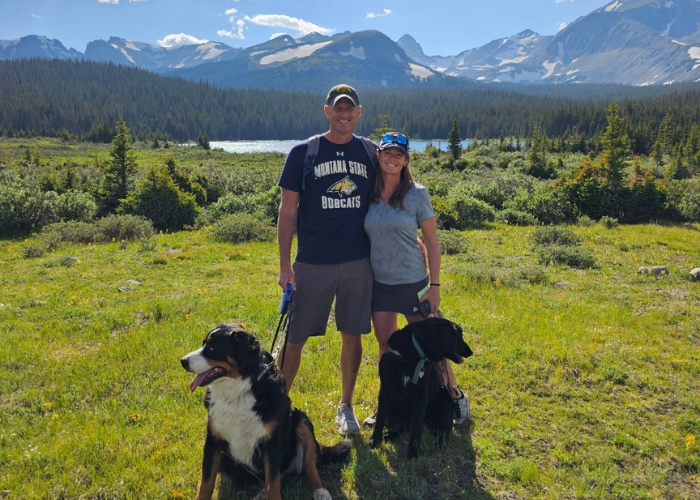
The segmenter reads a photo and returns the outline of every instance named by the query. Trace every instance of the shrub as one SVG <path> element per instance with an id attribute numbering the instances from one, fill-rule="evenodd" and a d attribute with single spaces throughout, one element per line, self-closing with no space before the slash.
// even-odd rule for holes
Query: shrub
<path id="1" fill-rule="evenodd" d="M 586 215 L 582 215 L 577 218 L 576 224 L 579 226 L 586 227 L 590 227 L 594 225 L 595 221 L 588 216 Z"/>
<path id="2" fill-rule="evenodd" d="M 447 230 L 457 228 L 458 222 L 458 214 L 453 204 L 444 198 L 435 195 L 431 200 L 436 219 L 437 228 Z"/>
<path id="3" fill-rule="evenodd" d="M 167 167 L 151 167 L 136 191 L 131 193 L 118 209 L 118 213 L 139 215 L 150 219 L 155 227 L 160 229 L 177 231 L 194 224 L 199 210 L 194 195 L 181 191 L 168 172 Z"/>
<path id="4" fill-rule="evenodd" d="M 607 216 L 602 216 L 599 222 L 608 229 L 613 229 L 619 226 L 619 224 L 618 219 L 613 217 Z"/>
<path id="5" fill-rule="evenodd" d="M 233 243 L 240 243 L 250 241 L 270 241 L 274 239 L 276 233 L 274 227 L 270 224 L 262 221 L 254 215 L 245 213 L 238 213 L 240 214 L 227 215 L 218 220 L 212 227 L 212 233 L 214 237 L 221 241 Z"/>
<path id="6" fill-rule="evenodd" d="M 99 239 L 103 241 L 109 241 L 113 239 L 118 241 L 125 240 L 135 240 L 152 236 L 155 234 L 152 222 L 141 216 L 131 215 L 109 215 L 96 221 L 97 234 Z"/>
<path id="7" fill-rule="evenodd" d="M 539 264 L 569 265 L 567 266 L 580 269 L 586 269 L 595 267 L 595 260 L 590 252 L 582 248 L 562 245 L 551 245 L 547 246 L 538 246 L 535 250 Z"/>
<path id="8" fill-rule="evenodd" d="M 519 226 L 529 226 L 536 225 L 538 221 L 532 214 L 514 209 L 508 208 L 498 212 L 496 216 L 496 220 L 512 225 Z"/>
<path id="9" fill-rule="evenodd" d="M 48 225 L 43 228 L 39 236 L 41 240 L 48 244 L 50 248 L 55 248 L 59 242 L 85 243 L 92 242 L 102 239 L 98 234 L 98 227 L 94 224 L 85 222 L 71 221 L 66 222 L 61 222 Z"/>
<path id="10" fill-rule="evenodd" d="M 42 256 L 46 252 L 47 248 L 45 244 L 40 242 L 32 242 L 22 247 L 23 258 L 27 259 L 32 258 L 37 258 Z"/>
<path id="11" fill-rule="evenodd" d="M 468 242 L 466 238 L 459 232 L 454 230 L 438 230 L 438 240 L 440 247 L 441 254 L 447 255 L 456 254 L 464 252 L 467 250 Z"/>
<path id="12" fill-rule="evenodd" d="M 447 200 L 453 205 L 457 215 L 457 222 L 456 229 L 476 228 L 481 227 L 487 222 L 491 222 L 495 220 L 495 209 L 485 202 L 470 196 L 460 196 L 460 192 L 451 192 Z"/>
<path id="13" fill-rule="evenodd" d="M 535 245 L 546 246 L 578 246 L 582 240 L 569 229 L 552 226 L 544 226 L 536 228 L 531 236 L 531 240 Z"/>
<path id="14" fill-rule="evenodd" d="M 57 204 L 57 216 L 60 220 L 67 221 L 89 221 L 93 220 L 97 212 L 98 208 L 97 204 L 93 196 L 84 192 L 74 190 L 70 190 L 58 197 Z"/>

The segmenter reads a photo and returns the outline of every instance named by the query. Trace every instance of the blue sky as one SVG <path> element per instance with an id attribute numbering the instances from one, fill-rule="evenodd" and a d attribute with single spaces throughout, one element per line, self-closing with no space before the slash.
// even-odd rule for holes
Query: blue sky
<path id="1" fill-rule="evenodd" d="M 346 31 L 379 30 L 394 40 L 405 34 L 413 35 L 427 55 L 454 55 L 464 50 L 481 46 L 492 40 L 530 29 L 542 35 L 553 35 L 564 26 L 606 4 L 612 0 L 345 0 L 143 0 L 0 0 L 0 40 L 13 39 L 28 35 L 41 35 L 60 40 L 65 46 L 83 52 L 89 41 L 117 36 L 129 40 L 165 46 L 207 40 L 219 41 L 233 47 L 248 47 L 265 41 L 276 35 L 285 33 L 297 38 L 314 31 L 328 35 Z"/>

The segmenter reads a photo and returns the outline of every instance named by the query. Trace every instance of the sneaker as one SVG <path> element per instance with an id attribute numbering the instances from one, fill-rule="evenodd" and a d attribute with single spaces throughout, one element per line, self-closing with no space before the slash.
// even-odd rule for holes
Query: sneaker
<path id="1" fill-rule="evenodd" d="M 377 416 L 377 411 L 375 410 L 373 414 L 369 416 L 364 419 L 362 425 L 365 427 L 372 427 L 375 425 Z"/>
<path id="2" fill-rule="evenodd" d="M 336 422 L 338 426 L 339 433 L 343 435 L 354 434 L 359 434 L 360 428 L 351 405 L 347 403 L 341 403 L 338 407 L 336 418 Z"/>
<path id="3" fill-rule="evenodd" d="M 453 400 L 453 422 L 456 428 L 460 428 L 465 427 L 469 424 L 470 418 L 469 401 L 469 397 L 462 392 L 460 398 Z"/>

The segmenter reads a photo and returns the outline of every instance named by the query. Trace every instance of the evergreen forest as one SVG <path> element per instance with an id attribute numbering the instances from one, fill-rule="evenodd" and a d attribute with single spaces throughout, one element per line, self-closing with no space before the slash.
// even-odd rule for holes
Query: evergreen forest
<path id="1" fill-rule="evenodd" d="M 326 120 L 322 110 L 324 96 L 316 93 L 269 90 L 219 88 L 204 82 L 193 82 L 108 63 L 33 59 L 0 61 L 0 137 L 50 137 L 108 143 L 114 135 L 114 126 L 121 115 L 127 123 L 134 138 L 145 141 L 156 139 L 184 142 L 204 136 L 212 140 L 265 140 L 302 139 L 326 128 Z M 605 129 L 607 106 L 612 99 L 619 103 L 619 112 L 634 155 L 648 155 L 659 139 L 665 148 L 673 149 L 693 135 L 700 120 L 700 88 L 696 85 L 638 88 L 615 85 L 541 86 L 522 87 L 489 85 L 482 88 L 416 89 L 402 88 L 360 90 L 364 113 L 356 132 L 367 136 L 380 125 L 380 116 L 389 116 L 389 126 L 425 140 L 447 138 L 455 119 L 463 138 L 475 139 L 507 138 L 511 140 L 525 139 L 538 130 L 557 141 L 551 146 L 563 150 L 587 152 L 599 150 L 598 140 Z"/>

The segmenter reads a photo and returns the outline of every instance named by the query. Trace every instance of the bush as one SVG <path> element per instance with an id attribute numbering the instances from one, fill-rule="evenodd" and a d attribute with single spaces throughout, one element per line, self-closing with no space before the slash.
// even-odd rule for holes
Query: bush
<path id="1" fill-rule="evenodd" d="M 84 192 L 71 190 L 59 196 L 57 210 L 57 215 L 60 220 L 67 221 L 89 221 L 93 220 L 97 212 L 98 206 L 93 196 Z"/>
<path id="2" fill-rule="evenodd" d="M 56 223 L 45 226 L 38 237 L 47 244 L 51 248 L 55 248 L 59 242 L 85 243 L 93 242 L 103 238 L 98 237 L 98 229 L 95 224 L 84 222 L 71 221 Z"/>
<path id="3" fill-rule="evenodd" d="M 47 248 L 45 244 L 43 243 L 32 242 L 24 246 L 22 249 L 23 258 L 27 259 L 32 258 L 37 258 L 42 256 L 46 252 Z"/>
<path id="4" fill-rule="evenodd" d="M 453 230 L 438 230 L 438 240 L 440 247 L 441 254 L 448 255 L 461 253 L 467 251 L 468 241 L 460 232 Z"/>
<path id="5" fill-rule="evenodd" d="M 497 213 L 496 220 L 512 225 L 519 226 L 529 226 L 536 225 L 538 221 L 532 214 L 514 209 L 510 208 L 508 209 L 504 209 Z"/>
<path id="6" fill-rule="evenodd" d="M 270 224 L 262 221 L 252 214 L 240 213 L 239 214 L 227 215 L 218 220 L 212 227 L 212 233 L 214 237 L 221 241 L 233 243 L 240 243 L 250 241 L 271 241 L 275 238 L 276 232 L 274 227 Z"/>
<path id="7" fill-rule="evenodd" d="M 434 196 L 431 200 L 436 219 L 437 228 L 447 230 L 458 228 L 458 214 L 453 204 L 447 200 L 438 196 Z"/>
<path id="8" fill-rule="evenodd" d="M 459 193 L 450 193 L 448 200 L 454 207 L 457 214 L 457 224 L 455 228 L 461 230 L 469 228 L 475 228 L 482 227 L 485 223 L 494 221 L 496 212 L 494 208 L 487 203 L 470 196 L 460 197 Z"/>
<path id="9" fill-rule="evenodd" d="M 195 222 L 199 208 L 193 194 L 181 191 L 169 173 L 165 166 L 150 168 L 136 191 L 130 194 L 118 209 L 118 213 L 139 215 L 151 220 L 154 226 L 159 229 L 176 231 L 182 229 L 186 226 L 192 226 Z"/>
<path id="10" fill-rule="evenodd" d="M 619 224 L 618 219 L 613 217 L 607 216 L 602 216 L 599 222 L 608 229 L 613 229 L 619 226 Z"/>
<path id="11" fill-rule="evenodd" d="M 577 236 L 569 229 L 552 226 L 545 226 L 536 228 L 531 236 L 531 240 L 535 245 L 544 246 L 577 246 L 581 243 L 581 239 Z"/>
<path id="12" fill-rule="evenodd" d="M 99 239 L 103 241 L 109 241 L 113 239 L 117 241 L 126 240 L 136 240 L 153 236 L 155 232 L 152 222 L 141 216 L 129 215 L 110 215 L 95 222 Z"/>
<path id="13" fill-rule="evenodd" d="M 551 245 L 547 246 L 539 246 L 534 250 L 538 258 L 538 262 L 541 264 L 567 265 L 574 268 L 582 269 L 586 269 L 595 267 L 595 260 L 590 252 L 582 248 L 562 245 Z"/>

